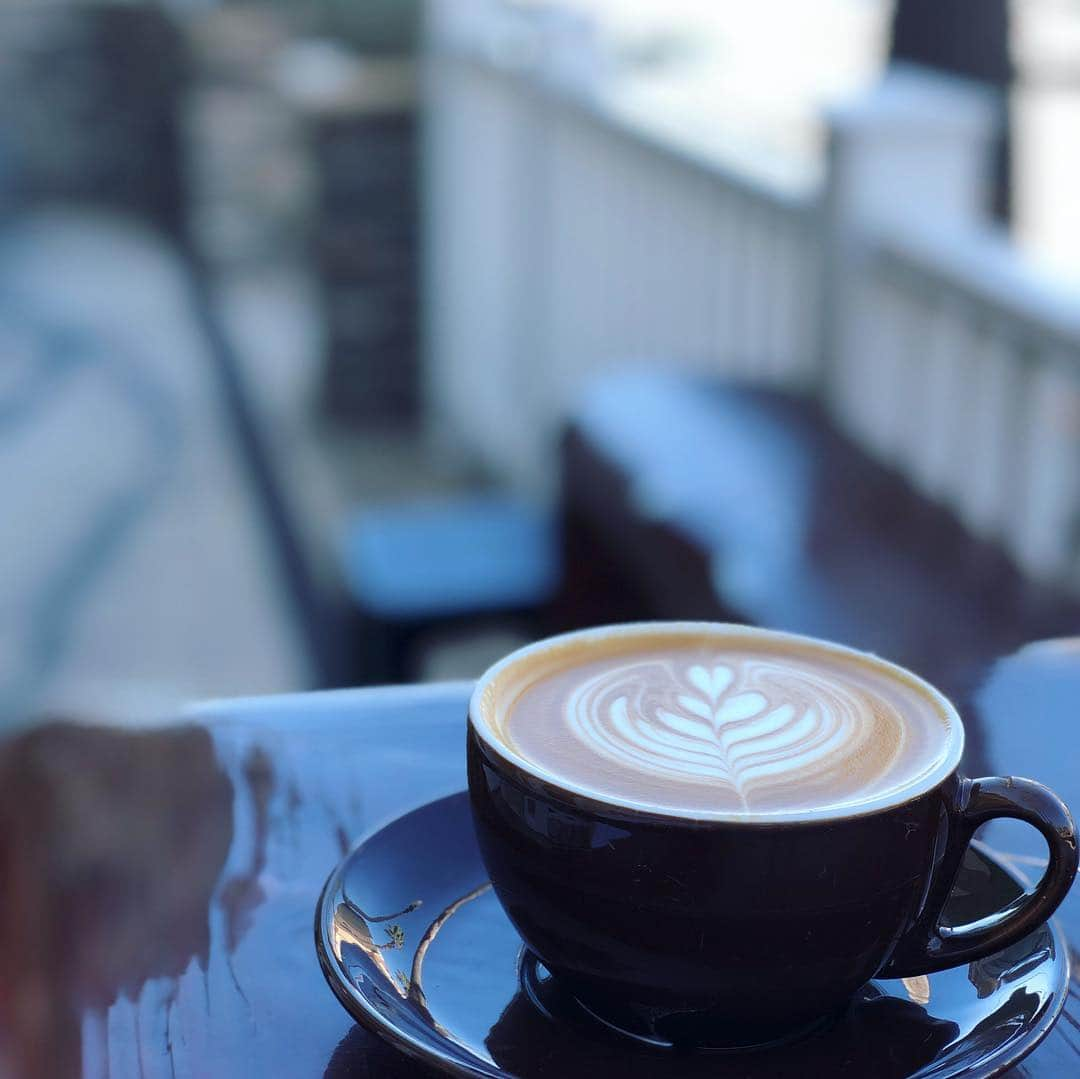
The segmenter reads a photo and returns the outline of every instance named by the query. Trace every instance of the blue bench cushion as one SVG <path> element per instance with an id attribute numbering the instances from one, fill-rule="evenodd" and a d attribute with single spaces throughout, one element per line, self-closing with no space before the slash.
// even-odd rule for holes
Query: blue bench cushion
<path id="1" fill-rule="evenodd" d="M 556 528 L 548 508 L 512 496 L 484 494 L 450 498 L 433 498 L 373 508 L 357 513 L 345 527 L 343 557 L 346 588 L 359 609 L 388 619 L 417 619 L 525 608 L 548 601 L 557 586 L 559 561 Z"/>

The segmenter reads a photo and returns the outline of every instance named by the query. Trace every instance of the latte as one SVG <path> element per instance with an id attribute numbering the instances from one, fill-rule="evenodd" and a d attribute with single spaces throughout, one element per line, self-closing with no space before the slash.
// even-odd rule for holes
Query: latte
<path id="1" fill-rule="evenodd" d="M 499 743 L 546 778 L 596 796 L 647 809 L 742 816 L 856 811 L 874 803 L 898 801 L 956 760 L 962 735 L 947 702 L 916 678 L 873 657 L 797 637 L 735 627 L 683 624 L 653 627 L 645 625 L 561 637 L 502 665 L 485 687 L 482 704 L 488 728 Z"/>

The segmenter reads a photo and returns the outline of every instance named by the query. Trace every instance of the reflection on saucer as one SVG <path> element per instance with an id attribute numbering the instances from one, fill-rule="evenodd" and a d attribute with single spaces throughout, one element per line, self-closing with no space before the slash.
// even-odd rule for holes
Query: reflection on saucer
<path id="1" fill-rule="evenodd" d="M 777 1075 L 796 1071 L 809 1075 L 834 1075 L 842 1063 L 846 1075 L 898 1079 L 919 1073 L 956 1042 L 961 1031 L 957 1023 L 929 1016 L 922 1004 L 901 1000 L 872 985 L 865 988 L 844 1016 L 816 1033 L 787 1044 L 750 1050 L 708 1050 L 692 1053 L 643 1046 L 640 1040 L 619 1033 L 593 1019 L 545 969 L 526 960 L 522 963 L 523 985 L 485 1039 L 485 1047 L 496 1066 L 514 1075 L 536 1074 L 537 1053 L 543 1050 L 543 1074 L 565 1076 L 616 1074 L 625 1079 L 649 1079 L 668 1074 L 685 1079 L 745 1075 L 752 1059 L 754 1074 Z"/>
<path id="2" fill-rule="evenodd" d="M 419 937 L 408 971 L 401 969 L 391 971 L 383 953 L 405 949 L 408 933 L 393 919 L 404 918 L 424 905 L 419 898 L 391 914 L 373 915 L 363 910 L 346 896 L 335 908 L 333 922 L 333 950 L 339 962 L 346 963 L 346 945 L 359 950 L 393 991 L 419 1011 L 421 1015 L 437 1029 L 444 1032 L 431 1014 L 423 987 L 423 966 L 428 952 L 442 928 L 464 906 L 489 891 L 492 885 L 487 880 L 457 898 L 441 911 Z M 388 939 L 384 942 L 377 942 L 371 928 L 373 924 L 392 922 L 383 929 Z"/>
<path id="3" fill-rule="evenodd" d="M 1044 925 L 1016 943 L 988 957 L 971 963 L 968 968 L 968 980 L 976 989 L 980 1000 L 987 999 L 1007 986 L 1025 978 L 1043 964 L 1054 959 L 1054 940 L 1049 930 Z"/>
<path id="4" fill-rule="evenodd" d="M 921 1005 L 925 1005 L 929 1003 L 931 997 L 930 980 L 925 974 L 901 979 L 902 984 L 910 1000 L 914 1003 Z"/>

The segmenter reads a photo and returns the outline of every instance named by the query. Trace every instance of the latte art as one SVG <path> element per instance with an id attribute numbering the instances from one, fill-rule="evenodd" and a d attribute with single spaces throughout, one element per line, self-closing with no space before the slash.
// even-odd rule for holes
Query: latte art
<path id="1" fill-rule="evenodd" d="M 636 807 L 745 816 L 842 811 L 887 798 L 937 771 L 958 747 L 945 712 L 914 679 L 860 654 L 810 642 L 728 627 L 728 635 L 704 632 L 594 635 L 584 644 L 541 649 L 493 680 L 485 692 L 497 739 L 552 780 Z"/>
<path id="2" fill-rule="evenodd" d="M 589 749 L 625 769 L 649 775 L 730 787 L 743 806 L 770 794 L 780 795 L 801 780 L 845 765 L 865 752 L 868 740 L 874 735 L 890 744 L 877 746 L 877 755 L 886 767 L 899 752 L 903 732 L 895 723 L 888 730 L 853 690 L 815 672 L 795 670 L 788 664 L 764 657 L 743 662 L 737 670 L 725 663 L 681 665 L 675 661 L 634 661 L 604 670 L 585 681 L 568 696 L 563 712 L 567 728 Z"/>

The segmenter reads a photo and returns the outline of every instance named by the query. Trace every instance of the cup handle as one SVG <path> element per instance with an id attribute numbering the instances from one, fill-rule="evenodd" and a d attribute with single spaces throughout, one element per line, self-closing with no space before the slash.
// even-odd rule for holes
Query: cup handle
<path id="1" fill-rule="evenodd" d="M 880 977 L 909 977 L 971 962 L 1010 945 L 1047 921 L 1065 897 L 1077 873 L 1078 857 L 1076 826 L 1067 807 L 1057 795 L 1041 784 L 1025 778 L 993 777 L 974 780 L 961 779 L 957 787 L 954 805 L 949 814 L 948 839 L 916 923 L 901 939 Z M 980 825 L 995 818 L 1014 818 L 1032 825 L 1044 836 L 1049 848 L 1049 863 L 1038 885 L 997 912 L 969 924 L 952 927 L 941 926 L 940 919 L 973 834 Z"/>

